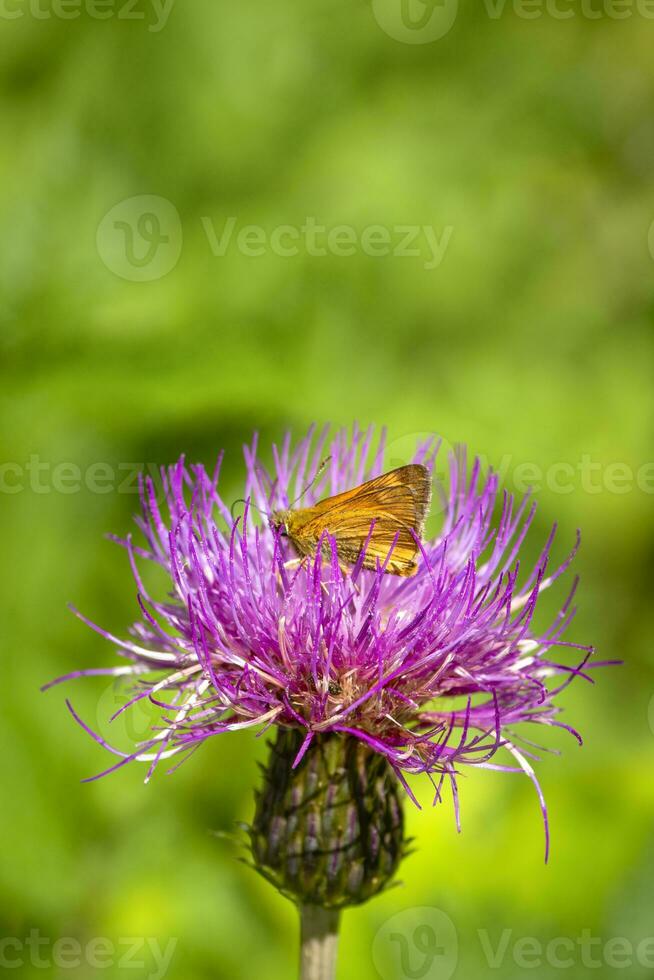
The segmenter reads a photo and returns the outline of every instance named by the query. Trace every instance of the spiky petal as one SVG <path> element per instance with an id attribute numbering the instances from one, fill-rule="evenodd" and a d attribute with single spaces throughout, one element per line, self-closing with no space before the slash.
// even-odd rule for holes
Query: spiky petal
<path id="1" fill-rule="evenodd" d="M 331 459 L 302 500 L 306 505 L 384 472 L 384 443 L 355 428 L 352 433 L 310 433 L 293 448 L 289 435 L 272 453 L 272 470 L 258 459 L 256 438 L 245 449 L 245 510 L 235 521 L 219 490 L 221 457 L 213 473 L 183 460 L 161 472 L 161 494 L 148 476 L 142 483 L 141 544 L 123 539 L 137 584 L 140 616 L 125 640 L 90 624 L 112 642 L 126 663 L 111 672 L 136 680 L 131 706 L 145 697 L 161 707 L 161 724 L 131 752 L 119 752 L 97 736 L 118 758 L 108 772 L 136 759 L 147 764 L 149 775 L 160 761 L 191 751 L 209 737 L 246 727 L 257 730 L 274 725 L 297 732 L 303 754 L 315 740 L 333 732 L 354 740 L 383 757 L 412 797 L 407 775 L 424 773 L 434 782 L 434 801 L 440 800 L 444 780 L 451 784 L 458 818 L 457 774 L 469 765 L 524 772 L 535 781 L 531 749 L 520 744 L 523 724 L 568 727 L 558 720 L 557 694 L 575 677 L 582 676 L 592 650 L 562 640 L 575 611 L 571 605 L 577 581 L 550 626 L 537 629 L 533 621 L 540 594 L 566 571 L 575 552 L 558 568 L 549 568 L 554 528 L 531 569 L 523 569 L 518 558 L 534 518 L 535 506 L 500 493 L 497 474 L 482 475 L 479 460 L 468 469 L 464 450 L 451 455 L 443 524 L 433 540 L 422 543 L 418 574 L 404 579 L 359 567 L 342 570 L 331 540 L 331 561 L 319 556 L 295 569 L 287 543 L 258 515 L 289 506 L 315 475 L 326 454 Z M 138 572 L 142 559 L 161 565 L 171 578 L 171 597 L 164 601 L 149 595 Z M 434 470 L 438 444 L 419 444 L 412 460 Z M 576 652 L 582 663 L 570 666 L 559 660 L 561 650 Z"/>

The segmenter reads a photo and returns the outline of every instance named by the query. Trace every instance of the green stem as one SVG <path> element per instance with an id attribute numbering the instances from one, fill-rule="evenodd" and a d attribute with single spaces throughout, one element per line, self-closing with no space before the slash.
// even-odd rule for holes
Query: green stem
<path id="1" fill-rule="evenodd" d="M 300 963 L 300 980 L 335 980 L 340 912 L 315 905 L 306 904 L 300 906 L 301 934 Z"/>

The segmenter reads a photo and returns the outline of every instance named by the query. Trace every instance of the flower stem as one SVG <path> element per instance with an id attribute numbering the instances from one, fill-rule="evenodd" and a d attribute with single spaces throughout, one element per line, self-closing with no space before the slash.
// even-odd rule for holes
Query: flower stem
<path id="1" fill-rule="evenodd" d="M 336 963 L 340 914 L 339 910 L 327 909 L 316 905 L 304 904 L 300 906 L 301 934 L 300 963 L 300 980 L 334 980 L 336 973 Z"/>

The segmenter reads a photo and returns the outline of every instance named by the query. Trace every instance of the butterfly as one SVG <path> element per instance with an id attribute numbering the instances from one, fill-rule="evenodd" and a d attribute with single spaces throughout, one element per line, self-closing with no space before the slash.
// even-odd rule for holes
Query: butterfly
<path id="1" fill-rule="evenodd" d="M 429 470 L 421 464 L 411 464 L 397 468 L 344 492 L 327 498 L 312 507 L 274 510 L 269 516 L 271 528 L 289 539 L 301 558 L 314 556 L 325 533 L 333 539 L 340 565 L 355 565 L 363 555 L 362 564 L 364 568 L 376 570 L 378 561 L 387 573 L 403 576 L 412 576 L 417 572 L 418 541 L 423 535 L 425 518 L 431 502 L 431 480 Z M 331 558 L 331 543 L 323 540 L 322 546 L 326 559 Z"/>

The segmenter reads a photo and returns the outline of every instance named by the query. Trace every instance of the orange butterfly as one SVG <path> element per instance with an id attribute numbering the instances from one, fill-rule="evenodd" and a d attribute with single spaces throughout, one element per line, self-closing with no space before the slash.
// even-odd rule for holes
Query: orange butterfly
<path id="1" fill-rule="evenodd" d="M 315 555 L 322 535 L 326 533 L 334 539 L 339 560 L 342 564 L 353 565 L 358 561 L 365 546 L 364 568 L 376 569 L 378 560 L 382 564 L 388 559 L 385 572 L 401 576 L 410 576 L 416 573 L 419 548 L 415 537 L 422 538 L 425 518 L 431 502 L 431 479 L 427 468 L 416 463 L 400 467 L 349 490 L 326 499 L 311 507 L 273 511 L 270 515 L 271 526 L 288 538 L 302 557 Z M 327 560 L 331 557 L 331 546 L 326 541 L 323 547 Z"/>

